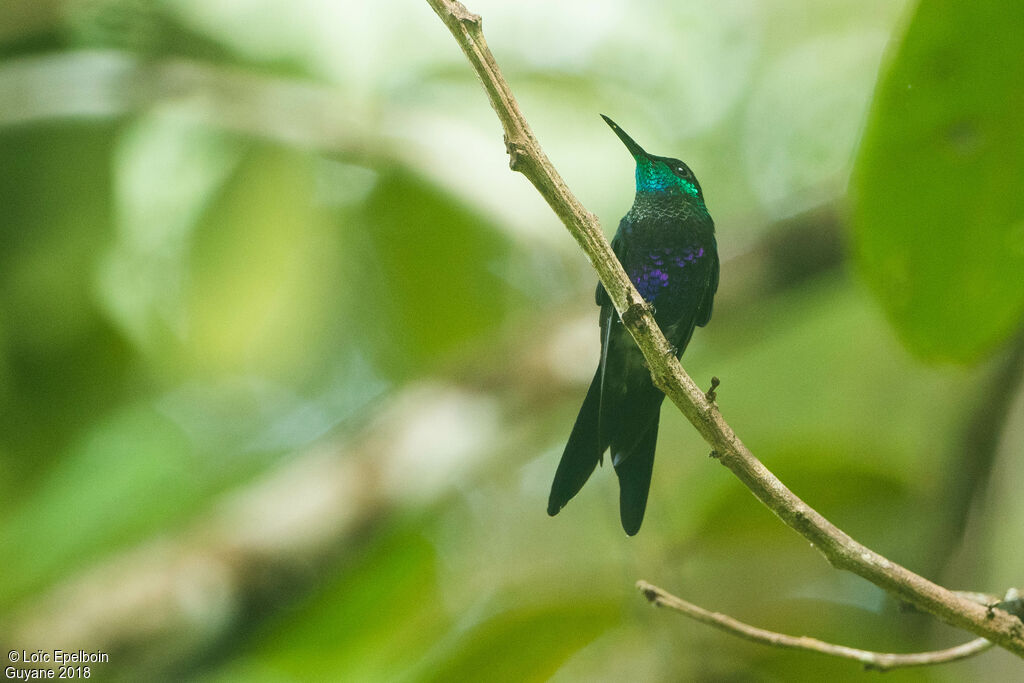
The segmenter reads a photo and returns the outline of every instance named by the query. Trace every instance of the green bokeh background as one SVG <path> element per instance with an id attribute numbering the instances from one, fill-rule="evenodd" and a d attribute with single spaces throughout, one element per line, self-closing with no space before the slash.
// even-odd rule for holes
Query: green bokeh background
<path id="1" fill-rule="evenodd" d="M 872 585 L 835 571 L 728 475 L 673 406 L 665 406 L 648 515 L 639 537 L 626 538 L 619 528 L 615 479 L 603 468 L 556 519 L 545 515 L 547 488 L 598 354 L 593 270 L 526 179 L 508 171 L 498 122 L 456 44 L 424 1 L 8 0 L 0 9 L 0 639 L 6 650 L 103 649 L 112 661 L 92 669 L 95 680 L 313 681 L 854 680 L 870 677 L 855 664 L 750 644 L 647 605 L 632 586 L 639 578 L 755 625 L 871 650 L 914 651 L 955 645 L 968 637 L 905 609 Z M 712 323 L 697 334 L 682 362 L 702 386 L 718 375 L 721 411 L 754 452 L 805 500 L 869 547 L 948 586 L 997 593 L 1024 582 L 1024 395 L 1021 391 L 1024 295 L 1024 58 L 1024 14 L 1015 3 L 773 2 L 480 3 L 488 41 L 548 155 L 609 235 L 631 200 L 631 160 L 596 114 L 608 113 L 650 151 L 686 159 L 701 180 L 723 251 L 722 285 Z M 1019 659 L 998 650 L 960 664 L 887 674 L 895 682 L 1022 679 Z"/>

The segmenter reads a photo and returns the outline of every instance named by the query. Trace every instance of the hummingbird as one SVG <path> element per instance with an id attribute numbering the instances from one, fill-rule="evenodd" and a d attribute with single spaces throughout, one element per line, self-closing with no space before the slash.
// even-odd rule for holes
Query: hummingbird
<path id="1" fill-rule="evenodd" d="M 713 223 L 696 177 L 684 161 L 649 154 L 607 116 L 601 115 L 635 159 L 636 192 L 633 205 L 621 220 L 611 246 L 631 281 L 654 312 L 655 319 L 680 358 L 696 327 L 708 324 L 719 279 L 719 261 Z M 620 486 L 620 517 L 623 528 L 630 537 L 638 532 L 643 520 L 651 481 L 663 393 L 655 387 L 641 351 L 619 317 L 602 284 L 598 283 L 595 298 L 600 310 L 601 355 L 599 363 L 555 473 L 548 504 L 548 514 L 554 516 L 580 491 L 608 449 Z"/>

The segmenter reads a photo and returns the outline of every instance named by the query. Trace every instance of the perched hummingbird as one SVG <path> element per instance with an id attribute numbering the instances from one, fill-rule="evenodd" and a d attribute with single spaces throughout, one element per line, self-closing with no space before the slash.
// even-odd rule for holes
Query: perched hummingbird
<path id="1" fill-rule="evenodd" d="M 713 224 L 695 175 L 682 160 L 648 154 L 611 119 L 601 115 L 636 160 L 636 193 L 633 205 L 621 221 L 610 245 L 641 296 L 653 307 L 655 319 L 680 357 L 685 349 L 696 326 L 706 326 L 711 316 L 713 298 L 719 282 L 719 262 Z M 617 314 L 602 284 L 597 284 L 596 302 L 600 309 L 601 351 L 600 362 L 557 468 L 548 503 L 548 514 L 553 516 L 579 492 L 609 447 L 620 487 L 620 519 L 627 535 L 637 534 L 643 519 L 650 485 L 663 393 L 655 387 L 641 352 Z"/>

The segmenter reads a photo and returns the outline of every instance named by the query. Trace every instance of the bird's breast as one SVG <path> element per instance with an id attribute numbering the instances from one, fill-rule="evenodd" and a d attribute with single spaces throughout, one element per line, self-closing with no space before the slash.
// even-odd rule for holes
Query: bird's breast
<path id="1" fill-rule="evenodd" d="M 690 245 L 680 246 L 660 246 L 641 248 L 632 255 L 627 271 L 633 284 L 644 299 L 652 303 L 668 290 L 675 290 L 698 275 L 695 271 L 706 258 L 708 251 L 703 245 Z"/>

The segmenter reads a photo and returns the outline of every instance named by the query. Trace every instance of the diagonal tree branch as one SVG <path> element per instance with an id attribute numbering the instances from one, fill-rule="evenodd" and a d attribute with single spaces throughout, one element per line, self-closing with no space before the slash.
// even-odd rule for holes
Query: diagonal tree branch
<path id="1" fill-rule="evenodd" d="M 1024 658 L 1024 625 L 1018 618 L 1002 610 L 973 603 L 891 561 L 860 544 L 797 497 L 748 450 L 704 394 L 682 368 L 651 313 L 617 261 L 596 220 L 571 193 L 538 144 L 484 39 L 481 19 L 456 0 L 427 0 L 457 41 L 476 72 L 503 127 L 511 168 L 524 174 L 539 191 L 586 253 L 619 313 L 646 358 L 655 384 L 671 399 L 713 449 L 713 454 L 785 523 L 811 541 L 833 566 L 851 571 L 909 603 L 949 623 L 979 635 Z"/>
<path id="2" fill-rule="evenodd" d="M 808 651 L 861 662 L 867 670 L 885 671 L 900 668 L 941 664 L 965 659 L 981 653 L 992 647 L 992 643 L 984 638 L 978 638 L 954 647 L 941 650 L 903 654 L 868 651 L 830 643 L 806 636 L 796 637 L 751 626 L 724 614 L 709 611 L 669 593 L 658 587 L 640 580 L 636 586 L 652 604 L 673 609 L 697 621 L 747 640 L 779 648 Z"/>

